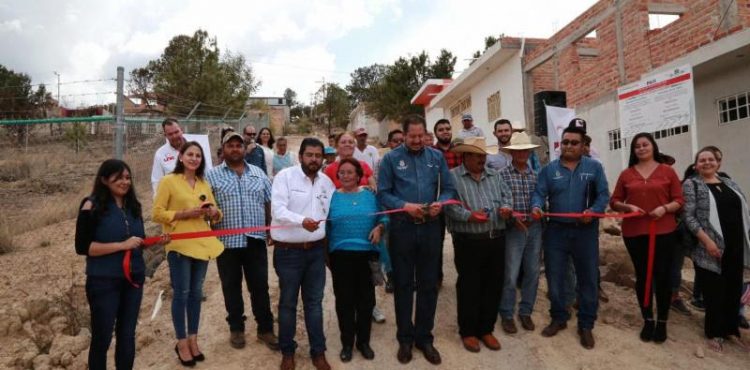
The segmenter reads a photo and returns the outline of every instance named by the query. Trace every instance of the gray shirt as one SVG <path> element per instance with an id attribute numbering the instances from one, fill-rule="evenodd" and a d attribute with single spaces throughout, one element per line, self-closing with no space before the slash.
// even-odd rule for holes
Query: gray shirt
<path id="1" fill-rule="evenodd" d="M 509 154 L 501 151 L 496 154 L 492 154 L 487 156 L 486 162 L 485 166 L 492 169 L 499 171 L 511 165 L 512 161 L 512 156 Z"/>
<path id="2" fill-rule="evenodd" d="M 505 221 L 496 213 L 499 208 L 512 208 L 512 195 L 509 187 L 503 180 L 497 171 L 490 169 L 485 169 L 479 181 L 475 180 L 462 164 L 450 171 L 456 187 L 457 199 L 472 210 L 468 210 L 463 205 L 450 205 L 446 206 L 447 225 L 450 232 L 469 233 L 482 233 L 506 228 Z M 489 221 L 485 223 L 469 223 L 468 221 L 471 211 L 489 210 Z"/>
<path id="3" fill-rule="evenodd" d="M 469 129 L 462 129 L 458 134 L 458 138 L 465 139 L 463 138 L 474 137 L 485 137 L 485 136 L 482 130 L 477 126 L 473 126 Z"/>

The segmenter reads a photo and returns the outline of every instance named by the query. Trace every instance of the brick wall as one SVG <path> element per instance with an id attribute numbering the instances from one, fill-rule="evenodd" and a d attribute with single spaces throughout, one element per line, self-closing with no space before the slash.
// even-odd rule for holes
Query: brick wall
<path id="1" fill-rule="evenodd" d="M 528 65 L 537 58 L 556 48 L 556 54 L 530 71 L 530 87 L 534 93 L 546 90 L 562 90 L 567 92 L 567 104 L 572 107 L 593 101 L 615 90 L 621 85 L 636 81 L 644 74 L 709 43 L 750 27 L 750 0 L 704 0 L 639 0 L 621 1 L 620 12 L 623 35 L 623 48 L 625 79 L 621 81 L 617 65 L 618 55 L 615 16 L 614 12 L 595 25 L 596 39 L 580 38 L 565 44 L 560 44 L 574 33 L 588 31 L 583 29 L 587 23 L 614 9 L 614 0 L 601 0 L 545 42 L 528 52 L 524 58 L 524 64 Z M 676 4 L 684 6 L 686 10 L 679 19 L 660 29 L 649 31 L 648 2 Z M 596 48 L 598 56 L 580 56 L 578 48 Z M 728 4 L 732 5 L 721 25 L 719 22 Z"/>

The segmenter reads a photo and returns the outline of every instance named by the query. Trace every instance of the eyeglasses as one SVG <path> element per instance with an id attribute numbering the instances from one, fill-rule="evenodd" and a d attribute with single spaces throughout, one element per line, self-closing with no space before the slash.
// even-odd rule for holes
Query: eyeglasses
<path id="1" fill-rule="evenodd" d="M 244 135 L 252 137 L 256 136 L 256 133 L 246 133 L 248 132 L 244 133 Z"/>
<path id="2" fill-rule="evenodd" d="M 576 146 L 580 144 L 581 142 L 582 141 L 574 140 L 567 140 L 567 139 L 561 141 L 561 145 L 566 145 Z"/>

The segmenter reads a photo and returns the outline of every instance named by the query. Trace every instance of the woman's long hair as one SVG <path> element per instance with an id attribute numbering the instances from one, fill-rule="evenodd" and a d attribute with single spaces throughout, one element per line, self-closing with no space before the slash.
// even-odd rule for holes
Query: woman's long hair
<path id="1" fill-rule="evenodd" d="M 269 139 L 267 144 L 266 145 L 268 148 L 273 149 L 273 144 L 274 146 L 275 141 L 274 137 L 271 131 L 268 127 L 264 127 L 259 130 L 257 137 L 257 142 L 262 145 L 265 145 L 261 143 L 261 135 L 264 131 L 268 131 L 269 135 Z"/>
<path id="2" fill-rule="evenodd" d="M 94 209 L 94 213 L 97 217 L 101 217 L 107 210 L 109 203 L 114 199 L 106 183 L 113 176 L 122 176 L 126 169 L 131 176 L 131 184 L 129 189 L 123 198 L 123 208 L 128 210 L 135 218 L 142 218 L 142 208 L 140 203 L 137 198 L 132 179 L 132 172 L 130 168 L 124 161 L 116 159 L 108 159 L 101 164 L 97 172 L 91 194 L 90 196 L 94 199 L 96 205 Z"/>
<path id="3" fill-rule="evenodd" d="M 656 162 L 660 163 L 664 163 L 664 160 L 659 150 L 658 145 L 652 135 L 651 133 L 642 132 L 637 134 L 632 138 L 630 148 L 629 162 L 628 167 L 631 167 L 640 162 L 635 153 L 635 146 L 638 139 L 642 138 L 646 138 L 651 143 L 653 150 L 653 158 Z"/>
<path id="4" fill-rule="evenodd" d="M 201 146 L 198 142 L 194 141 L 191 141 L 184 143 L 179 152 L 181 158 L 190 146 L 194 146 L 198 148 L 201 154 L 201 161 L 199 166 L 196 170 L 195 176 L 202 179 L 204 174 L 205 168 L 205 160 L 206 162 L 205 154 Z M 178 159 L 177 163 L 173 172 L 173 173 L 182 174 L 185 172 L 185 168 L 183 162 Z"/>

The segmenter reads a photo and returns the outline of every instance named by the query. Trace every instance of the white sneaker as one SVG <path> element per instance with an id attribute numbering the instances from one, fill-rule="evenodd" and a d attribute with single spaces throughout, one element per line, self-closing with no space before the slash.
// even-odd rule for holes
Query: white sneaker
<path id="1" fill-rule="evenodd" d="M 381 314 L 380 310 L 376 307 L 373 308 L 372 317 L 373 321 L 380 324 L 385 323 L 386 319 L 385 315 L 382 312 Z"/>

